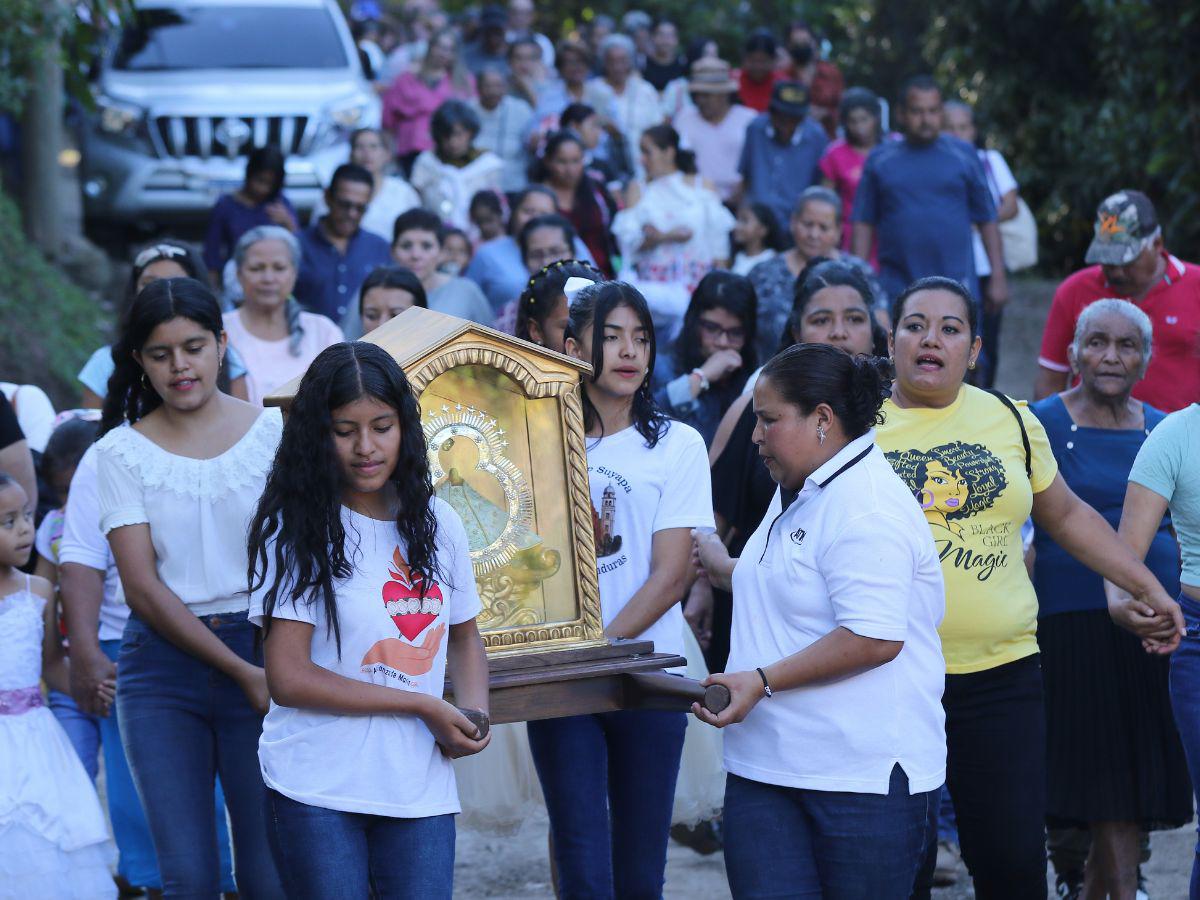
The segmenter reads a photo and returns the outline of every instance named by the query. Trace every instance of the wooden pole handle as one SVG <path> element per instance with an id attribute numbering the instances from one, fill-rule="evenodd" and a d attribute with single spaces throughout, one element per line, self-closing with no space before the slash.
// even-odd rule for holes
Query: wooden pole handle
<path id="1" fill-rule="evenodd" d="M 462 714 L 476 726 L 477 730 L 476 740 L 482 740 L 490 731 L 491 722 L 489 716 L 485 713 L 478 709 L 457 707 Z"/>
<path id="2" fill-rule="evenodd" d="M 711 713 L 718 714 L 729 706 L 731 699 L 728 688 L 723 685 L 715 684 L 704 687 L 694 680 L 662 672 L 627 674 L 629 688 L 627 705 L 631 708 L 689 711 L 692 703 L 699 703 Z"/>
<path id="3" fill-rule="evenodd" d="M 731 694 L 728 688 L 722 684 L 713 684 L 704 689 L 704 695 L 701 704 L 705 709 L 714 715 L 718 715 L 726 709 L 731 704 Z"/>

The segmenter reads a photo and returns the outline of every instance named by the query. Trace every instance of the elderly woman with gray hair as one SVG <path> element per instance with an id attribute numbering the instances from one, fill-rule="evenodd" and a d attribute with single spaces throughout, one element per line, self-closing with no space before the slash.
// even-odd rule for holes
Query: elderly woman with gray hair
<path id="1" fill-rule="evenodd" d="M 1177 827 L 1191 820 L 1190 783 L 1181 742 L 1174 723 L 1168 689 L 1169 657 L 1145 653 L 1138 637 L 1118 627 L 1109 617 L 1101 576 L 1087 569 L 1039 528 L 1035 540 L 1034 583 L 1039 602 L 1038 635 L 1045 691 L 1048 759 L 1047 821 L 1051 829 L 1077 828 L 1090 832 L 1090 849 L 1077 862 L 1083 872 L 1073 872 L 1064 848 L 1054 854 L 1061 881 L 1083 880 L 1083 897 L 1134 898 L 1137 889 L 1141 831 Z M 1130 468 L 1147 437 L 1165 414 L 1131 397 L 1131 391 L 1147 370 L 1153 348 L 1151 319 L 1131 302 L 1105 298 L 1083 309 L 1068 354 L 1079 384 L 1030 406 L 1044 427 L 1066 484 L 1115 528 L 1119 524 Z M 1172 597 L 1179 592 L 1179 554 L 1168 517 L 1162 518 L 1144 562 Z"/>
<path id="2" fill-rule="evenodd" d="M 803 191 L 797 199 L 788 223 L 793 247 L 752 268 L 748 275 L 755 288 L 758 299 L 758 354 L 761 361 L 768 361 L 778 350 L 777 337 L 784 332 L 792 310 L 797 278 L 811 261 L 818 258 L 840 261 L 860 271 L 871 289 L 873 311 L 881 325 L 887 326 L 887 299 L 874 271 L 866 261 L 839 249 L 842 231 L 843 207 L 839 195 L 827 187 L 813 186 Z"/>
<path id="3" fill-rule="evenodd" d="M 599 48 L 601 76 L 590 82 L 585 92 L 585 100 L 598 111 L 606 111 L 611 118 L 611 128 L 619 133 L 623 139 L 626 165 L 639 179 L 645 176 L 638 149 L 642 133 L 647 129 L 665 121 L 657 90 L 640 75 L 637 66 L 637 50 L 632 39 L 625 34 L 610 34 L 601 41 Z"/>
<path id="4" fill-rule="evenodd" d="M 229 342 L 239 353 L 247 369 L 246 382 L 249 402 L 256 403 L 293 378 L 304 373 L 313 359 L 325 348 L 344 339 L 340 328 L 324 316 L 303 311 L 292 295 L 300 262 L 301 250 L 297 238 L 284 228 L 269 225 L 252 228 L 239 239 L 233 254 L 242 295 L 240 306 L 222 316 Z"/>

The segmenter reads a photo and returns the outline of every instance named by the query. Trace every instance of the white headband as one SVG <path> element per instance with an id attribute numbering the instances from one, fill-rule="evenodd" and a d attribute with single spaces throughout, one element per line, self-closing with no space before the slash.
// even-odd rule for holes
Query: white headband
<path id="1" fill-rule="evenodd" d="M 564 285 L 563 292 L 568 301 L 572 301 L 576 293 L 585 288 L 598 283 L 589 279 L 577 276 L 573 276 L 568 278 Z"/>

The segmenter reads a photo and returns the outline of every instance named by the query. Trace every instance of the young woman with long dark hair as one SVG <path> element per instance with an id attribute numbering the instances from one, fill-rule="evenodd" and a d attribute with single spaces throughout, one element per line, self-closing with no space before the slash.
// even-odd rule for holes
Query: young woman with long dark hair
<path id="1" fill-rule="evenodd" d="M 213 896 L 219 892 L 217 831 L 212 800 L 215 776 L 219 773 L 231 820 L 238 891 L 250 897 L 284 896 L 269 853 L 264 815 L 264 786 L 254 758 L 269 697 L 253 628 L 246 619 L 244 534 L 281 433 L 280 414 L 227 396 L 217 387 L 217 376 L 227 344 L 216 296 L 194 279 L 170 278 L 154 282 L 138 295 L 128 313 L 113 353 L 116 367 L 108 384 L 96 452 L 101 530 L 107 535 L 131 612 L 118 659 L 118 708 L 123 745 L 154 841 L 165 896 Z"/>
<path id="2" fill-rule="evenodd" d="M 594 366 L 582 392 L 592 504 L 596 513 L 596 547 L 603 618 L 608 637 L 652 640 L 656 651 L 684 655 L 683 622 L 678 602 L 687 586 L 691 529 L 713 525 L 704 441 L 690 426 L 668 420 L 655 406 L 648 383 L 655 357 L 653 325 L 643 296 L 628 284 L 606 282 L 581 288 L 572 301 L 566 340 L 566 352 Z M 686 725 L 685 714 L 667 711 L 633 710 L 529 722 L 529 741 L 548 809 L 561 896 L 655 897 L 661 895 L 673 801 Z"/>
<path id="3" fill-rule="evenodd" d="M 693 293 L 680 333 L 672 345 L 671 354 L 660 357 L 655 372 L 655 401 L 674 417 L 695 427 L 710 445 L 723 414 L 742 392 L 750 375 L 758 367 L 755 346 L 757 310 L 755 290 L 748 278 L 721 269 L 706 274 Z"/>
<path id="4" fill-rule="evenodd" d="M 448 671 L 458 704 L 487 712 L 487 662 L 474 618 L 480 609 L 464 526 L 449 505 L 434 496 L 418 404 L 401 368 L 384 350 L 364 342 L 337 344 L 320 353 L 302 379 L 249 533 L 250 617 L 262 628 L 271 703 L 258 751 L 271 817 L 272 851 L 290 898 L 365 897 L 451 897 L 456 813 L 460 811 L 451 759 L 480 752 L 490 738 L 441 695 Z"/>
<path id="5" fill-rule="evenodd" d="M 611 258 L 616 251 L 610 231 L 617 206 L 606 188 L 585 170 L 585 149 L 581 139 L 574 131 L 560 130 L 548 135 L 542 154 L 531 170 L 531 180 L 545 185 L 553 191 L 558 211 L 571 222 L 600 270 L 609 276 L 613 273 Z"/>

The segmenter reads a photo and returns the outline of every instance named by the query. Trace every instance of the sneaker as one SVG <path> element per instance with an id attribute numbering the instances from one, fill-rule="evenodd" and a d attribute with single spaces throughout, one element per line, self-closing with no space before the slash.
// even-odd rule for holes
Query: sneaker
<path id="1" fill-rule="evenodd" d="M 1056 880 L 1056 897 L 1060 900 L 1077 900 L 1081 895 L 1083 884 L 1083 872 L 1068 872 L 1062 874 L 1058 874 Z"/>
<path id="2" fill-rule="evenodd" d="M 932 882 L 934 886 L 943 887 L 956 884 L 959 876 L 958 869 L 960 854 L 958 847 L 949 841 L 939 841 L 937 847 L 937 857 Z"/>

